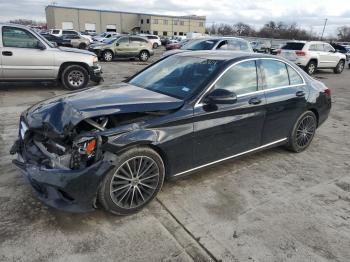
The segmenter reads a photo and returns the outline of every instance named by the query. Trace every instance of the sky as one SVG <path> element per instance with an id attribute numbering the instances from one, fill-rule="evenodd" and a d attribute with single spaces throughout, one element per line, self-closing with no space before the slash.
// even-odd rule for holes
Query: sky
<path id="1" fill-rule="evenodd" d="M 54 2 L 56 5 L 108 10 L 174 15 L 187 15 L 191 14 L 207 16 L 207 27 L 214 23 L 228 23 L 233 24 L 239 22 L 247 23 L 258 29 L 270 20 L 292 23 L 296 22 L 302 28 L 320 35 L 326 18 L 328 18 L 328 23 L 325 33 L 326 36 L 336 36 L 336 28 L 345 25 L 350 26 L 350 7 L 349 0 L 209 0 L 111 0 L 56 0 L 52 1 L 40 0 L 0 0 L 0 21 L 5 22 L 11 19 L 22 18 L 45 21 L 45 6 Z"/>

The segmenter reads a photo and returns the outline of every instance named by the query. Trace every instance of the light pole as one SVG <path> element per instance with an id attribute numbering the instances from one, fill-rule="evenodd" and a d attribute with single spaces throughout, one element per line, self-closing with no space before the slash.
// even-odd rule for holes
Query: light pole
<path id="1" fill-rule="evenodd" d="M 323 39 L 323 37 L 327 23 L 328 19 L 326 17 L 325 21 L 322 33 L 321 38 L 321 42 Z"/>

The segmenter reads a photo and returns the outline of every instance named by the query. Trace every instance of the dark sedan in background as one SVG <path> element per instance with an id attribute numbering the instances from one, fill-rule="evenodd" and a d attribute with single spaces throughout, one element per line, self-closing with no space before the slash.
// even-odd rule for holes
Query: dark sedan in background
<path id="1" fill-rule="evenodd" d="M 115 214 L 130 214 L 139 210 L 149 203 L 161 189 L 164 179 L 187 174 L 213 164 L 265 149 L 283 145 L 293 152 L 301 152 L 309 146 L 318 127 L 326 120 L 331 108 L 331 91 L 322 83 L 310 77 L 298 67 L 281 58 L 253 53 L 218 51 L 198 51 L 175 54 L 153 64 L 121 84 L 97 87 L 56 97 L 33 106 L 21 114 L 19 137 L 11 150 L 12 154 L 18 153 L 18 159 L 13 162 L 21 168 L 40 198 L 50 206 L 69 211 L 84 211 L 94 209 L 98 200 L 105 209 Z"/>

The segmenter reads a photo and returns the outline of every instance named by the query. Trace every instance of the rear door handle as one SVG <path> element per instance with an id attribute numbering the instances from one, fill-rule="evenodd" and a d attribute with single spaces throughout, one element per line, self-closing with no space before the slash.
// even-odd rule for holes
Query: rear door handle
<path id="1" fill-rule="evenodd" d="M 259 98 L 255 97 L 253 99 L 252 97 L 249 101 L 249 104 L 256 105 L 260 104 L 262 102 Z"/>
<path id="2" fill-rule="evenodd" d="M 2 54 L 4 56 L 11 56 L 14 54 L 10 51 L 3 51 Z"/>
<path id="3" fill-rule="evenodd" d="M 296 94 L 297 97 L 304 97 L 305 96 L 305 92 L 303 91 L 297 91 Z"/>

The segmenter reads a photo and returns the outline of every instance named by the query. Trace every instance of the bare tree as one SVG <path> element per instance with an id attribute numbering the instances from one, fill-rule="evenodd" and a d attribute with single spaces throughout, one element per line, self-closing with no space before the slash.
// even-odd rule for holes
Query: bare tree
<path id="1" fill-rule="evenodd" d="M 344 26 L 337 28 L 338 34 L 338 39 L 341 41 L 350 41 L 350 27 L 348 26 Z"/>

